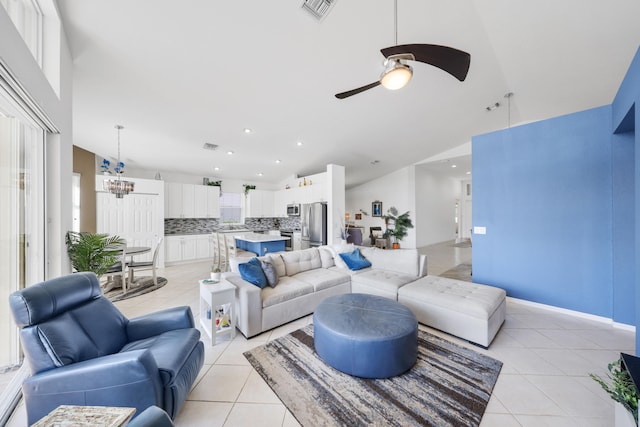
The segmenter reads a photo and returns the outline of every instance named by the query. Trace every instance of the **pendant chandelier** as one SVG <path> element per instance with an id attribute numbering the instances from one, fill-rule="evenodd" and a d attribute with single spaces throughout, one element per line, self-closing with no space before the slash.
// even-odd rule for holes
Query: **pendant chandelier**
<path id="1" fill-rule="evenodd" d="M 115 194 L 116 198 L 123 198 L 124 195 L 128 194 L 134 190 L 134 183 L 129 181 L 124 180 L 120 179 L 123 172 L 124 164 L 120 160 L 120 132 L 124 127 L 120 125 L 116 125 L 115 128 L 117 129 L 118 139 L 118 153 L 117 164 L 115 171 L 117 175 L 117 179 L 112 179 L 104 180 L 103 185 L 103 189 L 113 194 Z"/>

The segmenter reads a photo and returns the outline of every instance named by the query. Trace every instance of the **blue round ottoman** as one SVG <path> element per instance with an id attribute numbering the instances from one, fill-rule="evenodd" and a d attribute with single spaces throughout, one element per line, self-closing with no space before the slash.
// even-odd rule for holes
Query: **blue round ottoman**
<path id="1" fill-rule="evenodd" d="M 398 302 L 385 298 L 372 295 L 355 293 L 332 296 L 322 301 L 316 309 L 313 316 L 315 349 L 320 358 L 335 369 L 351 375 L 366 378 L 387 378 L 401 374 L 408 370 L 415 364 L 417 356 L 417 321 L 415 315 L 407 308 Z"/>

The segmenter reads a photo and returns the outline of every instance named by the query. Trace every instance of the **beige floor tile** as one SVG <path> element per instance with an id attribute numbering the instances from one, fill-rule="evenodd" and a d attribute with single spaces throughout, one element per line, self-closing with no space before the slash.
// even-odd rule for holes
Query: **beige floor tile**
<path id="1" fill-rule="evenodd" d="M 480 427 L 521 427 L 521 425 L 512 414 L 503 414 L 485 413 L 480 423 Z"/>
<path id="2" fill-rule="evenodd" d="M 549 416 L 541 415 L 537 416 L 531 415 L 516 415 L 515 417 L 520 425 L 523 427 L 583 427 L 584 425 L 579 423 L 579 421 L 571 417 L 561 416 Z"/>
<path id="3" fill-rule="evenodd" d="M 228 417 L 225 427 L 281 427 L 284 421 L 286 409 L 283 404 L 258 404 L 236 403 Z"/>
<path id="4" fill-rule="evenodd" d="M 237 400 L 237 402 L 248 403 L 264 403 L 279 404 L 281 402 L 275 393 L 255 370 L 252 370 L 250 375 Z"/>
<path id="5" fill-rule="evenodd" d="M 282 427 L 299 427 L 301 426 L 295 418 L 291 413 L 291 412 L 287 410 L 285 414 L 285 418 Z"/>
<path id="6" fill-rule="evenodd" d="M 566 416 L 564 412 L 556 403 L 522 375 L 500 375 L 494 389 L 494 394 L 512 414 L 539 415 L 551 415 Z"/>
<path id="7" fill-rule="evenodd" d="M 182 409 L 176 418 L 174 423 L 176 427 L 222 427 L 225 423 L 234 403 L 209 402 L 193 401 L 186 401 Z"/>
<path id="8" fill-rule="evenodd" d="M 248 366 L 217 365 L 213 365 L 202 379 L 188 396 L 188 400 L 219 402 L 235 402 L 246 382 L 252 369 Z"/>

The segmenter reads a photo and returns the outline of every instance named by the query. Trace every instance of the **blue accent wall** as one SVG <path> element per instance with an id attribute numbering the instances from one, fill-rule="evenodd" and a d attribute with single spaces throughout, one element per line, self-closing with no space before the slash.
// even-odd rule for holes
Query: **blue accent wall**
<path id="1" fill-rule="evenodd" d="M 639 48 L 611 105 L 480 136 L 473 137 L 473 225 L 487 227 L 487 235 L 474 235 L 473 262 L 474 281 L 503 287 L 510 296 L 610 318 L 617 322 L 636 325 L 636 354 L 640 354 L 640 257 L 640 136 L 634 129 L 640 120 L 640 61 Z"/>
<path id="2" fill-rule="evenodd" d="M 612 111 L 610 105 L 589 110 L 475 137 L 472 144 L 474 193 L 473 198 L 473 225 L 487 227 L 487 235 L 473 235 L 473 281 L 504 287 L 509 296 L 606 317 L 613 317 L 612 150 Z"/>

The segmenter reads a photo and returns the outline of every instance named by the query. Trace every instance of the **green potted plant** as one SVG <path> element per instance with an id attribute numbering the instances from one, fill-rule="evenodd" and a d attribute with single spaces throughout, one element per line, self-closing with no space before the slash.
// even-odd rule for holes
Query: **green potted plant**
<path id="1" fill-rule="evenodd" d="M 394 207 L 390 207 L 387 212 L 387 214 L 383 216 L 385 223 L 386 229 L 383 235 L 386 238 L 390 238 L 394 249 L 398 249 L 400 246 L 399 242 L 408 234 L 408 229 L 413 227 L 412 221 L 409 217 L 409 211 L 399 215 L 397 209 Z"/>
<path id="2" fill-rule="evenodd" d="M 636 388 L 628 372 L 621 367 L 621 358 L 607 365 L 609 373 L 606 380 L 597 375 L 589 373 L 589 376 L 599 384 L 610 396 L 616 402 L 615 427 L 638 426 L 638 400 L 640 397 Z"/>
<path id="3" fill-rule="evenodd" d="M 99 234 L 84 232 L 80 232 L 68 231 L 65 240 L 67 248 L 67 252 L 73 268 L 76 272 L 87 271 L 94 272 L 99 278 L 107 272 L 112 266 L 118 262 L 118 256 L 121 252 L 120 247 L 126 244 L 125 240 L 117 236 L 110 236 L 106 234 Z"/>

